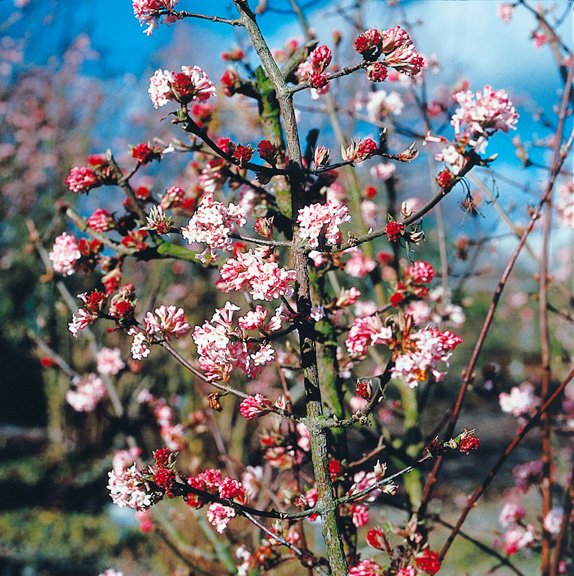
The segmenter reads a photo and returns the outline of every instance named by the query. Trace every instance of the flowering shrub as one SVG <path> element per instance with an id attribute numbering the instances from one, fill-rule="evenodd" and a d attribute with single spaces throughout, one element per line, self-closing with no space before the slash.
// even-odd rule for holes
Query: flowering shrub
<path id="1" fill-rule="evenodd" d="M 236 1 L 237 21 L 210 16 L 213 21 L 243 27 L 259 59 L 255 69 L 242 48 L 226 53 L 225 61 L 244 64 L 224 74 L 222 94 L 240 103 L 253 100 L 258 111 L 250 117 L 255 134 L 239 138 L 215 119 L 219 111 L 218 88 L 200 66 L 182 66 L 180 72 L 158 69 L 150 79 L 148 107 L 174 107 L 168 115 L 177 133 L 168 144 L 139 143 L 130 149 L 128 170 L 110 152 L 85 159 L 89 166 L 72 168 L 65 184 L 74 195 L 109 186 L 120 188 L 127 198 L 114 212 L 98 207 L 85 219 L 68 206 L 62 210 L 90 240 L 63 233 L 56 237 L 47 258 L 58 275 L 90 274 L 91 290 L 77 294 L 83 305 L 71 311 L 68 329 L 80 345 L 94 337 L 114 339 L 114 348 L 100 346 L 95 359 L 100 376 L 73 376 L 66 400 L 77 412 L 108 410 L 129 434 L 107 477 L 112 503 L 136 511 L 144 531 L 167 519 L 152 509 L 170 499 L 198 522 L 218 556 L 213 568 L 241 574 L 269 570 L 296 559 L 308 571 L 335 575 L 420 576 L 439 572 L 467 514 L 490 483 L 489 475 L 473 493 L 441 551 L 433 550 L 433 491 L 445 457 L 475 458 L 482 445 L 474 430 L 456 431 L 465 396 L 476 382 L 476 362 L 508 275 L 501 278 L 481 333 L 469 343 L 456 333 L 465 320 L 459 288 L 450 290 L 446 243 L 437 258 L 424 242 L 429 215 L 455 188 L 464 190 L 463 208 L 472 215 L 478 213 L 479 196 L 469 193 L 469 183 L 478 169 L 492 166 L 497 157 L 484 154 L 493 135 L 517 129 L 518 114 L 505 89 L 458 87 L 441 103 L 423 99 L 434 60 L 418 52 L 408 32 L 399 25 L 385 30 L 369 28 L 347 42 L 352 61 L 341 68 L 335 47 L 319 44 L 309 29 L 306 46 L 291 42 L 273 55 L 248 2 Z M 539 422 L 544 435 L 543 460 L 516 470 L 516 486 L 525 493 L 537 482 L 543 486 L 543 513 L 538 520 L 516 501 L 506 505 L 498 518 L 505 531 L 488 550 L 502 564 L 521 550 L 540 548 L 542 565 L 550 567 L 550 548 L 565 545 L 560 537 L 570 519 L 567 507 L 553 506 L 548 375 L 537 391 L 527 384 L 499 394 L 501 410 L 521 419 L 517 442 Z M 426 129 L 412 128 L 418 142 L 404 145 L 385 127 L 374 140 L 359 133 L 348 139 L 338 121 L 333 85 L 364 69 L 370 92 L 354 108 L 357 114 L 366 108 L 370 129 L 393 124 L 414 102 Z M 302 151 L 294 102 L 306 93 L 330 112 L 341 153 L 337 163 L 315 129 L 309 133 L 307 151 Z M 419 413 L 445 382 L 450 361 L 464 353 L 470 358 L 459 382 L 458 398 L 445 419 L 429 432 Z M 397 170 L 418 166 L 418 146 L 438 143 L 440 151 L 430 156 L 430 195 L 396 201 Z M 185 155 L 187 184 L 173 179 L 159 192 L 137 180 L 152 162 L 169 154 Z M 134 14 L 150 35 L 159 24 L 204 16 L 174 9 L 178 1 L 133 1 Z M 155 363 L 164 365 L 167 357 L 177 365 L 186 392 L 157 397 L 142 385 Z M 569 147 L 557 137 L 549 185 L 524 229 L 521 248 L 549 199 Z M 410 511 L 403 523 L 372 527 L 386 505 Z M 169 259 L 171 267 L 152 289 L 145 286 L 146 272 Z M 324 543 L 313 547 L 305 520 L 319 522 Z M 561 426 L 571 431 L 572 394 L 568 391 Z M 552 280 L 543 267 L 539 301 L 547 315 L 546 284 Z M 246 445 L 241 459 L 230 456 L 225 443 Z M 566 188 L 557 209 L 565 219 L 570 214 Z M 220 458 L 199 449 L 207 433 Z M 396 82 L 397 91 L 379 90 L 371 83 Z M 362 163 L 375 182 L 361 187 Z M 127 372 L 141 383 L 115 386 Z M 389 200 L 385 210 L 375 201 L 384 189 Z M 462 255 L 472 241 L 458 241 L 457 254 Z M 367 558 L 363 541 L 376 551 L 376 559 Z M 136 439 L 156 442 L 158 446 L 135 446 Z M 182 282 L 170 281 L 188 269 L 193 270 Z M 513 13 L 507 7 L 499 13 L 506 22 Z M 73 371 L 61 358 L 58 365 L 69 373 Z M 570 102 L 565 95 L 560 120 Z"/>

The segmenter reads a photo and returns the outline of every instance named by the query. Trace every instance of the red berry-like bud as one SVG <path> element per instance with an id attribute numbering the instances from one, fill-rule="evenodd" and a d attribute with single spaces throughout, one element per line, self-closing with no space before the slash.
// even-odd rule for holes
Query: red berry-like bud
<path id="1" fill-rule="evenodd" d="M 390 242 L 395 242 L 400 239 L 403 234 L 405 230 L 405 225 L 398 223 L 394 221 L 390 221 L 387 225 L 385 230 L 387 237 Z"/>
<path id="2" fill-rule="evenodd" d="M 444 189 L 450 185 L 453 181 L 453 177 L 451 173 L 448 169 L 444 169 L 438 174 L 436 179 L 437 183 L 441 189 Z"/>
<path id="3" fill-rule="evenodd" d="M 381 62 L 376 62 L 366 68 L 367 78 L 372 82 L 382 82 L 386 79 L 387 75 L 387 67 Z"/>

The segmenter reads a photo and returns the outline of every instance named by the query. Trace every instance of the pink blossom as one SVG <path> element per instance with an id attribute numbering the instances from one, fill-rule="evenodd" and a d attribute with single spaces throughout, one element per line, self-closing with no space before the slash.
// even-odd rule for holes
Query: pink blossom
<path id="1" fill-rule="evenodd" d="M 90 189 L 99 185 L 99 180 L 91 169 L 87 167 L 75 167 L 70 170 L 69 176 L 66 179 L 66 183 L 70 191 L 77 193 L 87 193 Z"/>
<path id="2" fill-rule="evenodd" d="M 375 165 L 370 168 L 370 174 L 374 181 L 379 182 L 385 181 L 391 178 L 395 172 L 396 168 L 395 164 L 388 162 L 384 163 L 382 162 Z"/>
<path id="3" fill-rule="evenodd" d="M 113 469 L 119 473 L 130 465 L 133 465 L 141 453 L 141 448 L 136 447 L 125 450 L 117 450 L 114 455 L 112 463 Z"/>
<path id="4" fill-rule="evenodd" d="M 231 203 L 227 208 L 223 203 L 213 201 L 213 193 L 206 193 L 202 198 L 196 212 L 185 227 L 181 229 L 182 235 L 190 244 L 195 242 L 207 244 L 212 258 L 216 258 L 215 250 L 232 250 L 233 242 L 229 235 L 234 225 L 243 226 L 246 221 L 244 210 Z M 203 255 L 197 255 L 201 261 L 206 261 Z"/>
<path id="5" fill-rule="evenodd" d="M 376 263 L 372 260 L 364 255 L 361 249 L 357 248 L 354 248 L 349 251 L 351 257 L 345 265 L 345 272 L 350 276 L 358 278 L 363 278 L 376 268 Z"/>
<path id="6" fill-rule="evenodd" d="M 505 4 L 498 4 L 497 9 L 497 14 L 498 18 L 502 19 L 505 23 L 509 23 L 512 18 L 514 8 L 514 4 L 503 3 Z"/>
<path id="7" fill-rule="evenodd" d="M 191 91 L 186 96 L 186 101 L 194 101 L 205 102 L 212 96 L 216 96 L 216 88 L 203 69 L 198 66 L 182 66 L 181 69 L 183 74 L 189 78 L 192 86 Z"/>
<path id="8" fill-rule="evenodd" d="M 227 302 L 224 308 L 218 309 L 213 316 L 211 322 L 205 322 L 202 327 L 196 326 L 192 336 L 197 348 L 200 367 L 205 373 L 208 380 L 228 380 L 231 372 L 235 367 L 252 378 L 261 373 L 262 366 L 274 360 L 274 350 L 270 344 L 252 343 L 248 344 L 242 340 L 240 330 L 232 328 L 233 312 L 239 310 L 237 306 Z"/>
<path id="9" fill-rule="evenodd" d="M 459 105 L 451 119 L 451 123 L 454 128 L 457 140 L 467 144 L 480 153 L 484 152 L 488 137 L 498 130 L 505 132 L 516 129 L 518 114 L 509 99 L 507 93 L 503 90 L 494 91 L 491 86 L 485 85 L 482 91 L 477 91 L 475 95 L 471 90 L 458 92 L 452 96 Z"/>
<path id="10" fill-rule="evenodd" d="M 534 391 L 534 386 L 528 382 L 524 382 L 518 387 L 512 387 L 510 394 L 504 393 L 500 393 L 499 397 L 499 401 L 502 411 L 506 413 L 510 413 L 514 416 L 517 417 L 530 412 L 536 408 L 541 402 L 539 397 L 535 396 Z"/>
<path id="11" fill-rule="evenodd" d="M 514 467 L 513 469 L 513 473 L 516 486 L 526 493 L 532 486 L 539 486 L 542 476 L 542 462 L 538 460 L 536 461 L 530 461 Z"/>
<path id="12" fill-rule="evenodd" d="M 123 572 L 117 571 L 113 569 L 109 568 L 111 569 L 108 569 L 104 572 L 99 574 L 98 576 L 123 576 Z"/>
<path id="13" fill-rule="evenodd" d="M 90 228 L 98 232 L 106 232 L 113 228 L 114 223 L 114 219 L 111 213 L 107 210 L 98 208 L 94 212 L 88 219 L 87 223 Z"/>
<path id="14" fill-rule="evenodd" d="M 163 428 L 169 426 L 173 417 L 173 412 L 170 406 L 166 402 L 165 398 L 159 398 L 155 407 L 154 408 L 154 415 L 159 426 Z"/>
<path id="15" fill-rule="evenodd" d="M 271 402 L 258 393 L 254 396 L 250 396 L 241 402 L 239 410 L 241 415 L 248 420 L 250 420 L 261 416 L 267 413 L 271 407 Z"/>
<path id="16" fill-rule="evenodd" d="M 177 339 L 185 335 L 191 330 L 191 326 L 187 323 L 184 310 L 181 308 L 177 309 L 174 305 L 167 307 L 163 305 L 155 309 L 154 314 L 149 311 L 144 319 L 148 336 L 160 332 L 168 341 L 172 335 Z"/>
<path id="17" fill-rule="evenodd" d="M 73 377 L 72 384 L 76 389 L 66 391 L 66 400 L 77 412 L 92 412 L 96 407 L 99 401 L 106 395 L 107 391 L 103 380 L 94 374 L 89 374 L 87 378 L 83 379 L 79 377 Z"/>
<path id="18" fill-rule="evenodd" d="M 311 52 L 310 56 L 310 60 L 312 64 L 314 71 L 319 73 L 323 72 L 328 67 L 331 62 L 332 56 L 331 50 L 325 45 L 321 45 Z"/>
<path id="19" fill-rule="evenodd" d="M 435 275 L 434 269 L 431 265 L 426 262 L 422 261 L 415 261 L 413 265 L 408 265 L 406 272 L 406 276 L 412 279 L 415 283 L 419 284 L 424 283 L 430 283 L 433 279 Z"/>
<path id="20" fill-rule="evenodd" d="M 414 333 L 408 336 L 408 344 L 403 342 L 404 353 L 397 356 L 391 375 L 394 378 L 404 379 L 410 387 L 416 387 L 420 381 L 426 380 L 429 372 L 433 375 L 436 381 L 441 381 L 446 373 L 437 369 L 440 361 L 448 366 L 452 351 L 463 339 L 448 331 L 442 332 L 435 329 L 431 329 Z"/>
<path id="21" fill-rule="evenodd" d="M 353 287 L 348 289 L 341 290 L 340 294 L 335 302 L 335 306 L 339 308 L 343 308 L 355 304 L 359 297 L 360 297 L 361 293 L 357 288 Z"/>
<path id="22" fill-rule="evenodd" d="M 307 427 L 304 423 L 300 422 L 296 424 L 296 430 L 298 435 L 297 444 L 299 448 L 305 452 L 309 452 L 311 448 L 310 441 L 310 436 L 309 431 Z"/>
<path id="23" fill-rule="evenodd" d="M 160 434 L 167 448 L 174 452 L 178 452 L 184 450 L 187 444 L 187 440 L 184 428 L 182 424 L 173 425 L 169 423 L 161 427 Z"/>
<path id="24" fill-rule="evenodd" d="M 558 188 L 557 198 L 555 204 L 555 208 L 559 219 L 564 226 L 574 229 L 574 182 L 563 182 Z"/>
<path id="25" fill-rule="evenodd" d="M 235 510 L 230 507 L 224 506 L 218 503 L 211 503 L 207 512 L 207 519 L 216 529 L 219 534 L 222 534 L 229 523 L 230 519 L 236 515 Z"/>
<path id="26" fill-rule="evenodd" d="M 265 321 L 269 313 L 269 310 L 264 310 L 261 305 L 257 305 L 255 310 L 250 310 L 245 316 L 238 318 L 238 325 L 245 330 L 262 330 L 264 326 Z"/>
<path id="27" fill-rule="evenodd" d="M 414 322 L 416 326 L 421 326 L 428 323 L 431 317 L 431 309 L 429 305 L 422 300 L 414 300 L 409 303 L 405 310 L 405 314 L 407 314 L 412 317 Z"/>
<path id="28" fill-rule="evenodd" d="M 397 572 L 397 576 L 416 576 L 416 570 L 414 566 L 410 565 L 409 566 L 402 568 Z"/>
<path id="29" fill-rule="evenodd" d="M 511 503 L 506 503 L 501 511 L 499 515 L 499 522 L 502 526 L 507 527 L 516 524 L 520 520 L 524 518 L 526 514 L 525 508 L 517 504 Z"/>
<path id="30" fill-rule="evenodd" d="M 235 500 L 243 504 L 246 502 L 246 493 L 245 488 L 241 482 L 232 478 L 226 477 L 218 488 L 220 497 L 225 498 L 231 500 Z"/>
<path id="31" fill-rule="evenodd" d="M 349 576 L 380 576 L 383 574 L 383 570 L 381 566 L 374 562 L 370 560 L 363 560 L 358 564 L 350 569 Z"/>
<path id="32" fill-rule="evenodd" d="M 93 323 L 99 317 L 95 314 L 94 314 L 85 308 L 79 308 L 77 313 L 72 316 L 72 321 L 68 324 L 68 328 L 74 337 L 77 337 L 77 333 Z"/>
<path id="33" fill-rule="evenodd" d="M 517 525 L 504 533 L 502 547 L 504 551 L 507 555 L 512 555 L 516 554 L 518 550 L 524 549 L 530 546 L 534 543 L 534 530 L 530 525 L 526 528 Z"/>
<path id="34" fill-rule="evenodd" d="M 243 253 L 238 253 L 236 259 L 230 258 L 222 267 L 220 273 L 229 290 L 242 291 L 249 290 L 253 299 L 270 301 L 283 296 L 290 296 L 293 292 L 292 282 L 297 278 L 294 270 L 286 270 L 278 266 L 275 262 L 267 261 L 263 258 L 263 251 L 250 251 Z"/>
<path id="35" fill-rule="evenodd" d="M 154 30 L 158 27 L 158 21 L 161 15 L 160 11 L 165 11 L 172 12 L 179 0 L 132 0 L 133 5 L 134 15 L 143 27 L 144 22 L 148 27 L 145 32 L 148 36 L 152 35 Z M 164 14 L 161 22 L 170 26 L 178 18 L 172 13 Z"/>
<path id="36" fill-rule="evenodd" d="M 81 254 L 75 237 L 64 232 L 55 239 L 54 245 L 49 254 L 49 258 L 53 264 L 54 271 L 59 273 L 64 276 L 68 276 L 74 273 L 76 261 L 80 259 Z"/>
<path id="37" fill-rule="evenodd" d="M 145 510 L 152 505 L 151 494 L 147 492 L 145 479 L 143 475 L 134 464 L 131 468 L 119 471 L 113 470 L 108 473 L 109 478 L 107 487 L 113 502 L 120 507 L 128 507 L 137 510 Z"/>
<path id="38" fill-rule="evenodd" d="M 172 98 L 170 83 L 174 80 L 175 74 L 166 70 L 157 70 L 150 79 L 150 85 L 148 91 L 150 97 L 156 109 L 168 103 Z"/>
<path id="39" fill-rule="evenodd" d="M 301 239 L 309 239 L 309 245 L 313 248 L 317 248 L 319 244 L 318 238 L 321 233 L 325 234 L 326 243 L 330 245 L 336 245 L 340 240 L 340 232 L 339 227 L 342 223 L 351 221 L 351 218 L 348 207 L 342 204 L 338 204 L 329 199 L 325 204 L 313 204 L 303 207 L 299 212 L 297 220 L 300 226 L 299 231 Z"/>
<path id="40" fill-rule="evenodd" d="M 370 200 L 363 200 L 360 207 L 363 220 L 365 224 L 369 229 L 374 229 L 383 227 L 383 221 L 380 207 L 374 202 Z"/>
<path id="41" fill-rule="evenodd" d="M 145 510 L 141 511 L 135 511 L 135 517 L 139 524 L 140 531 L 146 533 L 153 531 L 153 525 L 152 514 L 150 510 Z"/>
<path id="42" fill-rule="evenodd" d="M 133 336 L 131 348 L 131 355 L 134 360 L 141 360 L 146 357 L 151 353 L 151 349 L 145 333 L 137 330 L 131 331 L 129 333 Z"/>
<path id="43" fill-rule="evenodd" d="M 369 514 L 368 509 L 365 505 L 359 504 L 354 504 L 351 506 L 352 520 L 353 524 L 358 528 L 359 528 L 365 525 L 369 522 Z"/>
<path id="44" fill-rule="evenodd" d="M 385 65 L 389 66 L 408 76 L 414 76 L 420 73 L 422 69 L 426 66 L 425 58 L 417 52 L 414 45 L 406 33 L 401 30 L 408 40 L 402 39 L 399 45 L 391 52 L 387 54 L 384 61 Z M 383 38 L 388 31 L 384 31 Z"/>
<path id="45" fill-rule="evenodd" d="M 458 175 L 466 163 L 466 158 L 452 145 L 442 149 L 439 153 L 435 154 L 435 159 L 438 161 L 442 161 L 450 165 L 450 169 L 454 175 Z"/>
<path id="46" fill-rule="evenodd" d="M 555 507 L 544 517 L 543 524 L 545 530 L 552 534 L 556 535 L 560 533 L 561 525 L 563 521 L 564 515 L 564 511 L 562 507 Z"/>
<path id="47" fill-rule="evenodd" d="M 370 316 L 363 318 L 356 318 L 349 332 L 345 345 L 351 354 L 366 354 L 368 346 L 379 344 L 390 344 L 394 338 L 391 327 L 384 327 L 379 316 Z"/>
<path id="48" fill-rule="evenodd" d="M 100 374 L 105 375 L 115 375 L 125 368 L 125 364 L 121 358 L 121 350 L 118 348 L 111 349 L 104 347 L 98 353 L 96 357 L 97 363 L 97 369 Z"/>
<path id="49" fill-rule="evenodd" d="M 549 41 L 548 37 L 542 32 L 534 32 L 533 34 L 534 44 L 536 48 L 540 48 Z"/>
<path id="50" fill-rule="evenodd" d="M 369 93 L 368 99 L 366 107 L 368 117 L 371 122 L 379 122 L 391 115 L 397 116 L 402 113 L 404 106 L 403 100 L 398 92 L 394 91 L 389 93 L 384 90 L 377 90 L 379 91 Z M 386 169 L 390 171 L 390 167 Z"/>

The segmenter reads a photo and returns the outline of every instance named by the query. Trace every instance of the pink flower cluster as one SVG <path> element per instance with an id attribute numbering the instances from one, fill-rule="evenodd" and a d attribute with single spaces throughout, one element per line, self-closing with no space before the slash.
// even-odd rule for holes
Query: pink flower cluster
<path id="1" fill-rule="evenodd" d="M 154 30 L 158 27 L 158 22 L 161 15 L 160 10 L 171 12 L 180 0 L 133 0 L 133 8 L 135 17 L 138 19 L 141 25 L 145 24 L 149 27 L 144 31 L 148 36 L 152 35 Z M 176 16 L 170 13 L 163 13 L 162 23 L 166 23 L 169 26 L 178 19 Z"/>
<path id="2" fill-rule="evenodd" d="M 292 282 L 296 280 L 296 271 L 280 268 L 277 263 L 265 260 L 262 251 L 250 251 L 243 253 L 238 253 L 236 258 L 229 259 L 222 267 L 220 273 L 223 280 L 229 290 L 242 291 L 248 290 L 254 300 L 263 300 L 268 301 L 285 296 L 290 296 L 293 292 Z"/>
<path id="3" fill-rule="evenodd" d="M 331 62 L 332 54 L 329 48 L 325 45 L 321 45 L 314 50 L 310 55 L 310 60 L 301 63 L 296 71 L 300 82 L 308 82 L 310 87 L 312 88 L 311 95 L 313 99 L 317 99 L 322 94 L 326 93 L 329 88 L 329 84 L 325 71 Z"/>
<path id="4" fill-rule="evenodd" d="M 104 347 L 96 354 L 97 368 L 98 372 L 103 375 L 115 375 L 125 368 L 125 364 L 121 358 L 121 350 L 118 348 L 111 349 Z"/>
<path id="5" fill-rule="evenodd" d="M 360 248 L 354 248 L 349 251 L 351 258 L 345 263 L 345 271 L 349 276 L 357 278 L 363 278 L 376 268 L 376 263 L 371 259 L 364 255 Z"/>
<path id="6" fill-rule="evenodd" d="M 100 316 L 98 316 L 107 302 L 106 296 L 102 293 L 98 291 L 94 291 L 89 294 L 86 293 L 78 294 L 78 296 L 86 305 L 82 308 L 78 309 L 77 313 L 73 315 L 72 320 L 68 325 L 68 328 L 74 337 L 77 337 L 77 333 L 93 323 Z"/>
<path id="7" fill-rule="evenodd" d="M 144 476 L 134 463 L 131 468 L 120 470 L 113 470 L 108 473 L 109 478 L 107 487 L 113 502 L 120 507 L 128 507 L 132 509 L 140 511 L 148 509 L 152 504 L 152 494 L 147 490 Z"/>
<path id="8" fill-rule="evenodd" d="M 559 219 L 564 226 L 574 229 L 574 182 L 566 182 L 561 184 L 558 188 L 557 198 L 555 204 L 555 208 Z"/>
<path id="9" fill-rule="evenodd" d="M 385 30 L 381 33 L 376 29 L 369 29 L 354 40 L 354 49 L 362 55 L 364 60 L 374 62 L 382 55 L 384 55 L 383 65 L 393 67 L 398 71 L 409 76 L 417 75 L 426 64 L 424 57 L 417 53 L 415 46 L 406 31 L 397 26 L 394 28 Z"/>
<path id="10" fill-rule="evenodd" d="M 412 279 L 415 283 L 419 284 L 424 283 L 430 283 L 433 279 L 435 275 L 435 272 L 432 266 L 428 263 L 424 261 L 415 261 L 413 264 L 408 266 L 406 272 L 406 277 Z"/>
<path id="11" fill-rule="evenodd" d="M 500 406 L 503 412 L 512 414 L 516 418 L 534 411 L 541 401 L 534 393 L 534 386 L 528 382 L 524 382 L 518 387 L 512 387 L 510 394 L 503 392 L 499 394 L 499 400 Z"/>
<path id="12" fill-rule="evenodd" d="M 250 396 L 241 402 L 239 410 L 241 415 L 248 420 L 257 418 L 269 412 L 272 405 L 271 402 L 260 394 L 256 394 L 255 396 Z"/>
<path id="13" fill-rule="evenodd" d="M 330 245 L 336 245 L 341 239 L 339 227 L 342 223 L 351 221 L 351 217 L 347 206 L 340 204 L 328 199 L 325 204 L 316 203 L 303 207 L 299 212 L 297 220 L 300 226 L 299 231 L 301 238 L 309 240 L 309 246 L 316 249 L 319 245 L 319 237 L 321 233 L 325 234 L 326 243 Z"/>
<path id="14" fill-rule="evenodd" d="M 69 190 L 75 193 L 87 193 L 92 188 L 101 184 L 91 168 L 87 167 L 73 167 L 65 181 Z"/>
<path id="15" fill-rule="evenodd" d="M 98 208 L 94 211 L 92 215 L 88 218 L 87 223 L 90 228 L 98 232 L 106 232 L 115 227 L 115 219 L 111 213 L 107 210 Z"/>
<path id="16" fill-rule="evenodd" d="M 382 576 L 383 572 L 383 568 L 378 564 L 372 561 L 367 559 L 362 561 L 354 567 L 350 568 L 349 576 Z"/>
<path id="17" fill-rule="evenodd" d="M 200 368 L 205 371 L 207 380 L 212 381 L 217 380 L 228 381 L 231 371 L 236 367 L 249 377 L 253 378 L 261 372 L 263 366 L 268 364 L 274 360 L 274 350 L 271 345 L 244 341 L 240 330 L 232 328 L 233 313 L 240 308 L 227 301 L 225 308 L 217 309 L 210 322 L 205 322 L 202 327 L 196 326 L 192 336 L 198 350 Z"/>
<path id="18" fill-rule="evenodd" d="M 396 25 L 395 28 L 384 30 L 382 34 L 382 51 L 385 55 L 384 63 L 388 66 L 395 68 L 397 71 L 409 76 L 416 76 L 425 66 L 426 62 L 424 57 L 417 52 L 415 47 L 407 32 Z"/>
<path id="19" fill-rule="evenodd" d="M 150 79 L 150 84 L 148 92 L 155 108 L 162 106 L 173 100 L 187 104 L 194 101 L 205 102 L 212 96 L 216 96 L 216 88 L 207 75 L 204 70 L 197 66 L 181 66 L 182 72 L 178 73 L 158 69 Z"/>
<path id="20" fill-rule="evenodd" d="M 75 270 L 76 261 L 80 259 L 81 255 L 78 244 L 74 236 L 65 232 L 56 238 L 52 249 L 49 254 L 49 258 L 53 264 L 54 271 L 66 276 L 73 274 Z"/>
<path id="21" fill-rule="evenodd" d="M 393 340 L 393 332 L 391 328 L 384 326 L 379 316 L 367 316 L 369 317 L 355 319 L 347 337 L 345 344 L 351 354 L 363 355 L 367 353 L 368 347 L 378 344 L 389 345 Z"/>
<path id="22" fill-rule="evenodd" d="M 507 93 L 503 90 L 494 91 L 491 86 L 485 85 L 482 91 L 478 90 L 476 94 L 469 90 L 456 93 L 453 98 L 459 105 L 451 119 L 451 123 L 454 128 L 456 137 L 459 142 L 465 143 L 474 148 L 477 153 L 484 153 L 488 139 L 495 131 L 500 130 L 506 133 L 511 129 L 516 130 L 518 114 L 509 99 Z"/>
<path id="23" fill-rule="evenodd" d="M 177 309 L 176 306 L 168 306 L 162 305 L 154 310 L 154 315 L 149 311 L 144 319 L 144 321 L 148 335 L 161 334 L 168 341 L 172 335 L 177 339 L 188 333 L 192 328 L 186 320 L 184 310 L 181 308 Z"/>
<path id="24" fill-rule="evenodd" d="M 131 353 L 133 360 L 141 360 L 147 357 L 151 352 L 150 344 L 144 332 L 138 330 L 134 327 L 127 332 L 132 336 Z"/>
<path id="25" fill-rule="evenodd" d="M 451 355 L 456 346 L 462 342 L 461 338 L 449 331 L 441 332 L 435 328 L 414 333 L 408 336 L 406 341 L 402 341 L 403 352 L 395 358 L 395 364 L 391 372 L 391 377 L 403 379 L 411 388 L 418 386 L 419 382 L 426 380 L 430 371 L 437 381 L 441 381 L 446 373 L 438 369 L 438 363 L 443 362 L 448 366 Z"/>
<path id="26" fill-rule="evenodd" d="M 240 481 L 227 477 L 223 478 L 218 470 L 211 469 L 208 469 L 194 477 L 188 478 L 187 482 L 192 488 L 216 495 L 222 498 L 235 501 L 241 504 L 245 504 L 247 500 L 245 488 Z M 235 511 L 232 507 L 217 503 L 212 503 L 209 507 L 206 515 L 209 522 L 215 527 L 217 532 L 221 534 L 225 529 L 229 523 L 230 519 L 236 515 Z M 205 502 L 198 494 L 191 493 L 188 495 L 187 504 L 191 507 L 196 509 L 203 506 Z"/>
<path id="27" fill-rule="evenodd" d="M 96 407 L 100 400 L 106 395 L 107 391 L 104 383 L 102 379 L 94 374 L 89 374 L 87 378 L 83 379 L 78 377 L 73 377 L 72 384 L 76 389 L 66 391 L 66 401 L 71 405 L 73 409 L 79 412 L 92 412 Z"/>
<path id="28" fill-rule="evenodd" d="M 208 247 L 205 252 L 197 256 L 202 262 L 206 261 L 205 255 L 208 250 L 211 254 L 212 258 L 216 258 L 215 250 L 232 250 L 233 243 L 229 235 L 234 225 L 243 226 L 246 221 L 245 212 L 239 207 L 232 203 L 227 207 L 222 203 L 214 201 L 212 193 L 206 193 L 202 198 L 196 212 L 192 217 L 187 225 L 181 229 L 182 236 L 190 243 L 206 243 Z"/>

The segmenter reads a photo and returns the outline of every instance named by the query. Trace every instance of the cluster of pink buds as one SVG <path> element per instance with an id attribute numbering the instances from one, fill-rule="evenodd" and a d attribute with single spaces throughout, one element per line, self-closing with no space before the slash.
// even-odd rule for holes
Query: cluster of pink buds
<path id="1" fill-rule="evenodd" d="M 428 454 L 433 457 L 438 457 L 450 450 L 457 450 L 468 455 L 470 451 L 476 450 L 480 443 L 479 439 L 475 434 L 475 430 L 465 430 L 456 437 L 446 442 L 440 443 L 436 437 L 426 448 Z"/>
<path id="2" fill-rule="evenodd" d="M 162 156 L 162 148 L 155 146 L 151 146 L 146 143 L 140 143 L 135 146 L 131 147 L 130 152 L 132 157 L 136 160 L 142 165 L 145 165 L 155 160 L 160 160 Z"/>
<path id="3" fill-rule="evenodd" d="M 116 179 L 112 172 L 108 161 L 104 155 L 99 154 L 89 156 L 87 162 L 90 166 L 73 167 L 66 179 L 66 184 L 69 190 L 77 194 L 86 193 L 93 189 L 101 186 L 105 184 L 112 184 L 116 183 Z"/>
<path id="4" fill-rule="evenodd" d="M 312 89 L 312 96 L 315 100 L 320 95 L 328 91 L 329 86 L 329 82 L 325 71 L 331 63 L 332 54 L 329 48 L 325 45 L 321 45 L 314 50 L 310 55 L 309 61 L 303 62 L 298 66 L 297 75 L 300 82 L 307 82 Z"/>
<path id="5" fill-rule="evenodd" d="M 344 162 L 362 162 L 372 157 L 377 154 L 379 147 L 376 142 L 369 138 L 358 141 L 357 143 L 353 141 L 348 147 L 341 145 L 341 156 Z"/>

